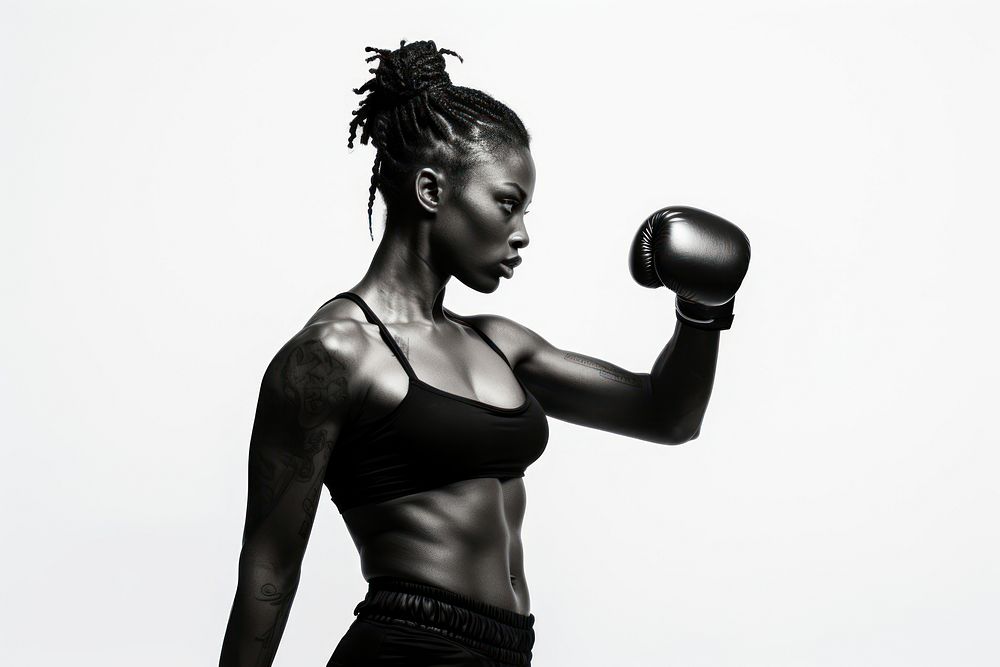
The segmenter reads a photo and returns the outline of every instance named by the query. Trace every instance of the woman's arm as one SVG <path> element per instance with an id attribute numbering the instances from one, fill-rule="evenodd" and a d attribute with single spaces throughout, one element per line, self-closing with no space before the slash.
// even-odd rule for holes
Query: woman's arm
<path id="1" fill-rule="evenodd" d="M 539 401 L 547 415 L 569 422 L 661 444 L 681 444 L 697 437 L 706 411 L 714 382 L 720 335 L 719 331 L 704 331 L 676 322 L 673 334 L 658 356 L 649 373 L 635 373 L 598 358 L 557 348 L 534 331 L 505 317 L 494 315 L 477 315 L 466 318 L 493 339 L 509 358 L 517 375 Z"/>
<path id="2" fill-rule="evenodd" d="M 338 340 L 322 328 L 309 327 L 287 343 L 271 362 L 262 381 L 249 448 L 247 512 L 239 561 L 237 588 L 221 650 L 220 667 L 252 666 L 265 667 L 272 664 L 298 585 L 302 559 L 310 535 L 331 451 L 346 413 L 348 401 L 347 367 L 338 351 Z"/>
<path id="3" fill-rule="evenodd" d="M 662 416 L 661 427 L 673 434 L 670 444 L 677 444 L 698 438 L 711 395 L 716 371 L 721 331 L 708 331 L 685 325 L 677 320 L 673 335 L 658 356 L 649 375 L 651 399 L 654 411 Z"/>
<path id="4" fill-rule="evenodd" d="M 673 333 L 648 374 L 635 374 L 596 358 L 555 348 L 538 334 L 506 318 L 488 315 L 471 319 L 504 346 L 518 376 L 541 403 L 546 413 L 566 421 L 664 444 L 679 444 L 698 437 L 713 387 L 718 355 L 720 331 L 731 327 L 736 294 L 746 274 L 750 259 L 750 240 L 735 224 L 708 212 L 688 206 L 669 206 L 652 213 L 639 228 L 630 249 L 629 268 L 635 281 L 648 288 L 666 287 L 675 293 L 676 322 Z"/>

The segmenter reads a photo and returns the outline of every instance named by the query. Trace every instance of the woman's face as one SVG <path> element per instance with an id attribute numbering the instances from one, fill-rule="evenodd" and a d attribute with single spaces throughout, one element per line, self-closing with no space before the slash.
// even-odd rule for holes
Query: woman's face
<path id="1" fill-rule="evenodd" d="M 443 187 L 432 236 L 435 249 L 434 256 L 447 263 L 444 269 L 470 288 L 486 293 L 496 290 L 502 277 L 511 277 L 514 269 L 503 266 L 502 262 L 519 256 L 519 251 L 530 243 L 524 220 L 525 212 L 532 199 L 535 182 L 535 166 L 528 148 L 511 148 L 500 154 L 484 157 L 469 175 L 466 186 L 459 192 Z"/>

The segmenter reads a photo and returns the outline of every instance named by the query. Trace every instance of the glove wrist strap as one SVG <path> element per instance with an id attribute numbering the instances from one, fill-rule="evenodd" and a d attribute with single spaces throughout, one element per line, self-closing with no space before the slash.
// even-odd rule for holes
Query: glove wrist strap
<path id="1" fill-rule="evenodd" d="M 733 311 L 735 300 L 735 296 L 724 304 L 717 306 L 709 306 L 697 303 L 677 296 L 675 300 L 675 310 L 678 321 L 687 326 L 704 330 L 712 331 L 727 330 L 731 328 L 734 317 Z"/>

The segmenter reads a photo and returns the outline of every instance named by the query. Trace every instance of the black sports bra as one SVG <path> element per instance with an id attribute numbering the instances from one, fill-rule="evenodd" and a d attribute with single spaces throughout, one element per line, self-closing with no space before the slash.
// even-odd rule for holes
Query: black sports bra
<path id="1" fill-rule="evenodd" d="M 524 476 L 526 468 L 543 454 L 548 438 L 548 423 L 542 407 L 518 379 L 525 398 L 521 406 L 510 408 L 499 407 L 437 389 L 419 379 L 388 330 L 361 297 L 351 292 L 342 292 L 325 303 L 342 297 L 351 299 L 363 310 L 368 321 L 378 326 L 382 337 L 409 376 L 408 390 L 404 398 L 390 413 L 374 418 L 359 418 L 345 425 L 333 448 L 325 479 L 331 498 L 341 514 L 350 508 L 389 500 L 463 480 L 478 478 L 496 478 L 502 480 Z M 448 311 L 449 317 L 469 326 L 510 366 L 509 362 L 500 350 L 484 333 Z"/>

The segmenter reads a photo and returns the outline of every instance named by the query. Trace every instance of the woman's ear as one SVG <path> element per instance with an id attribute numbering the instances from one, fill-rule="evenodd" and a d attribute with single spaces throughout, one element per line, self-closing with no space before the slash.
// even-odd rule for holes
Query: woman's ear
<path id="1" fill-rule="evenodd" d="M 415 192 L 419 205 L 431 213 L 436 213 L 440 205 L 441 191 L 444 185 L 444 175 L 428 166 L 418 171 L 415 178 Z"/>

